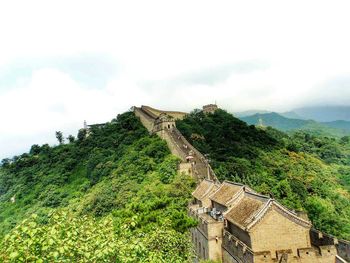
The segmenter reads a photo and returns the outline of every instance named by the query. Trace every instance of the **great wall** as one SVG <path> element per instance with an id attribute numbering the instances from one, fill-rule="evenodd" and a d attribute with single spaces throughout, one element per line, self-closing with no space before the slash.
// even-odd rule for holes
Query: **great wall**
<path id="1" fill-rule="evenodd" d="M 147 106 L 133 107 L 134 113 L 150 133 L 156 134 L 165 140 L 172 154 L 181 159 L 179 166 L 179 172 L 183 172 L 193 177 L 197 183 L 197 187 L 193 194 L 193 201 L 188 208 L 190 215 L 198 220 L 198 227 L 191 229 L 192 242 L 198 259 L 211 260 L 227 263 L 252 263 L 273 262 L 284 263 L 289 262 L 294 263 L 339 263 L 350 262 L 350 243 L 315 230 L 308 218 L 284 207 L 272 198 L 258 194 L 247 186 L 233 182 L 219 181 L 205 156 L 189 143 L 176 127 L 175 121 L 185 117 L 187 113 L 174 111 L 163 111 Z M 217 109 L 216 105 L 211 104 L 203 107 L 204 113 L 212 113 Z"/>

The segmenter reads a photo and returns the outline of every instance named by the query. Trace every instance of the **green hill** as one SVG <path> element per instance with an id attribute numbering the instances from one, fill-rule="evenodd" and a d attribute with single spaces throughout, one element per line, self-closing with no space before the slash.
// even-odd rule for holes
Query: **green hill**
<path id="1" fill-rule="evenodd" d="M 187 216 L 186 209 L 194 184 L 188 177 L 177 174 L 177 159 L 171 155 L 165 143 L 156 136 L 150 136 L 132 112 L 126 112 L 107 124 L 92 128 L 87 135 L 82 129 L 76 140 L 54 147 L 33 145 L 29 153 L 14 157 L 12 160 L 3 160 L 0 170 L 0 241 L 0 262 L 133 262 L 137 261 L 152 262 L 186 261 L 190 258 L 191 252 L 186 230 L 196 223 Z"/>
<path id="2" fill-rule="evenodd" d="M 334 127 L 332 128 L 340 129 L 346 132 L 350 133 L 350 121 L 347 121 L 340 120 L 336 121 L 328 122 L 321 123 L 329 127 Z"/>
<path id="3" fill-rule="evenodd" d="M 270 126 L 283 131 L 288 131 L 293 130 L 302 129 L 308 126 L 318 125 L 317 122 L 310 120 L 292 119 L 284 117 L 281 115 L 277 113 L 272 112 L 272 113 L 261 114 L 257 114 L 249 116 L 244 117 L 240 117 L 240 119 L 246 122 L 250 125 L 257 125 L 261 124 L 264 126 Z M 324 128 L 321 126 L 320 124 L 321 128 Z"/>
<path id="4" fill-rule="evenodd" d="M 314 106 L 298 108 L 293 110 L 295 113 L 305 119 L 312 119 L 321 122 L 330 122 L 340 120 L 350 121 L 350 106 L 345 106 L 329 105 L 327 106 Z"/>
<path id="5" fill-rule="evenodd" d="M 257 125 L 270 126 L 279 130 L 287 132 L 301 130 L 307 131 L 314 134 L 331 136 L 340 137 L 345 136 L 350 134 L 350 122 L 344 121 L 338 121 L 321 123 L 311 120 L 307 120 L 291 118 L 288 118 L 281 115 L 273 112 L 274 113 L 256 114 L 244 117 L 239 118 L 251 125 Z"/>
<path id="6" fill-rule="evenodd" d="M 197 224 L 194 220 L 187 216 L 187 208 L 194 186 L 193 179 L 177 173 L 178 159 L 171 154 L 165 142 L 154 135 L 150 135 L 133 113 L 127 112 L 105 124 L 94 126 L 88 131 L 84 130 L 79 131 L 77 138 L 69 137 L 69 142 L 52 147 L 48 145 L 33 145 L 28 153 L 9 159 L 4 159 L 0 168 L 0 262 L 190 262 L 192 258 L 191 244 L 187 230 Z M 200 111 L 195 111 L 177 124 L 179 129 L 195 147 L 208 156 L 219 179 L 246 183 L 262 194 L 271 194 L 282 203 L 292 209 L 306 211 L 317 228 L 342 238 L 350 239 L 350 136 L 338 139 L 299 132 L 289 135 L 271 128 L 258 128 L 251 126 L 222 110 L 218 110 L 213 114 L 205 115 Z"/>
<path id="7" fill-rule="evenodd" d="M 250 126 L 222 110 L 218 110 L 213 114 L 205 115 L 200 111 L 194 111 L 185 119 L 177 122 L 177 127 L 192 144 L 200 151 L 209 157 L 213 168 L 219 179 L 241 182 L 250 186 L 260 193 L 272 195 L 283 204 L 291 209 L 307 211 L 310 218 L 317 228 L 342 238 L 350 239 L 350 150 L 349 137 L 345 137 L 340 140 L 332 138 L 317 136 L 302 132 L 297 133 L 291 136 L 271 128 L 265 128 L 261 129 Z"/>

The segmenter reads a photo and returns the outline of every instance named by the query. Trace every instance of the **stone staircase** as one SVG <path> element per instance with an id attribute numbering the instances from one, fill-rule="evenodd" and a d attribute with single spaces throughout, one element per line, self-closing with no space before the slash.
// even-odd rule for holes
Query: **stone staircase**
<path id="1" fill-rule="evenodd" d="M 187 140 L 175 126 L 170 128 L 155 132 L 163 139 L 166 141 L 172 153 L 181 159 L 183 163 L 190 163 L 192 168 L 192 174 L 196 180 L 200 181 L 204 179 L 209 179 L 218 182 L 218 180 L 209 163 L 205 156 L 198 151 L 194 146 L 190 144 Z M 155 114 L 155 112 L 150 110 L 146 105 L 141 107 L 134 107 L 134 111 L 135 115 L 139 117 L 141 121 L 148 130 L 152 133 L 154 132 L 154 124 L 161 113 L 167 113 L 158 110 L 159 115 Z"/>

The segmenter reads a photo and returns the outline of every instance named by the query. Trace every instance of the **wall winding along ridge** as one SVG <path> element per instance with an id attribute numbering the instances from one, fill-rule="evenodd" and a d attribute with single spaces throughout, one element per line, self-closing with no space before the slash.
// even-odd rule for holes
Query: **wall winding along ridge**
<path id="1" fill-rule="evenodd" d="M 175 119 L 182 119 L 187 113 L 172 111 L 163 111 L 152 108 L 148 106 L 142 106 L 140 107 L 134 107 L 134 112 L 137 117 L 139 117 L 142 123 L 150 133 L 156 132 L 155 133 L 167 142 L 169 148 L 174 155 L 178 157 L 182 160 L 180 167 L 187 167 L 183 169 L 188 169 L 190 166 L 192 171 L 190 173 L 194 176 L 196 180 L 199 180 L 207 178 L 215 181 L 219 181 L 204 155 L 199 152 L 196 148 L 192 146 L 176 127 L 172 127 L 168 129 L 163 129 L 159 131 L 154 131 L 156 119 L 162 114 L 166 114 L 171 116 Z M 189 156 L 192 157 L 189 162 L 187 159 Z"/>
<path id="2" fill-rule="evenodd" d="M 220 183 L 204 155 L 197 150 L 194 146 L 190 144 L 187 140 L 175 126 L 175 120 L 184 118 L 186 113 L 174 111 L 163 111 L 147 106 L 133 107 L 134 113 L 140 120 L 147 130 L 151 133 L 155 133 L 167 142 L 170 151 L 182 161 L 179 166 L 179 171 L 188 173 L 194 177 L 200 183 L 203 179 L 207 179 L 220 186 Z M 320 232 L 313 229 L 310 232 L 311 244 L 322 247 L 335 246 L 337 250 L 336 262 L 344 263 L 344 259 L 350 261 L 350 242 L 343 240 L 338 240 L 332 236 Z M 216 255 L 221 246 L 222 238 L 218 238 L 221 234 L 216 234 L 214 240 L 203 240 L 198 243 L 203 245 L 199 248 L 199 256 L 206 259 L 210 255 L 215 255 L 209 257 L 217 259 L 222 259 L 226 262 L 231 262 L 231 257 L 225 249 L 222 258 Z M 230 248 L 235 248 L 240 251 L 233 251 L 232 254 L 242 254 L 242 258 L 247 262 L 253 262 L 253 252 L 247 253 L 247 248 L 243 244 L 241 248 L 236 244 L 239 244 L 240 240 L 234 242 L 236 245 L 225 243 L 225 237 L 224 239 L 223 248 L 226 245 Z M 274 255 L 264 255 L 263 254 L 262 263 L 269 259 L 274 262 Z M 318 256 L 313 259 L 309 258 L 309 262 L 325 262 Z M 213 220 L 208 214 L 206 223 L 210 222 L 212 230 L 213 228 Z M 170 116 L 170 119 L 164 120 L 163 124 L 166 123 L 166 125 L 162 125 L 162 115 Z M 192 239 L 198 238 L 194 230 L 191 230 L 192 235 Z M 217 221 L 219 228 L 224 223 Z M 313 251 L 306 251 L 307 257 Z M 228 231 L 224 231 L 224 238 L 226 234 L 230 235 Z M 209 235 L 203 231 L 203 237 Z M 230 243 L 235 238 L 229 237 Z M 291 241 L 299 239 L 295 236 Z M 296 249 L 292 243 L 290 248 Z M 203 229 L 199 223 L 199 230 Z M 209 246 L 209 242 L 213 242 L 213 244 Z M 287 262 L 287 258 L 286 261 L 278 261 L 281 262 Z M 204 212 L 202 216 L 206 216 Z M 204 230 L 209 228 L 204 227 Z M 300 248 L 298 253 L 301 253 Z M 284 259 L 279 256 L 278 258 Z M 272 223 L 272 229 L 274 228 Z"/>

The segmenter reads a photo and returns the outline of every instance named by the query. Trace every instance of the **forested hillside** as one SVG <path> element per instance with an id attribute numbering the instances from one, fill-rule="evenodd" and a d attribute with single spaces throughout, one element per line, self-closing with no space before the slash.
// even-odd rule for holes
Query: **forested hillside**
<path id="1" fill-rule="evenodd" d="M 0 170 L 0 262 L 176 262 L 188 261 L 191 257 L 191 249 L 186 230 L 196 223 L 187 216 L 186 208 L 195 183 L 187 176 L 178 175 L 176 171 L 178 160 L 171 155 L 165 143 L 155 136 L 150 136 L 132 112 L 127 112 L 101 127 L 92 128 L 88 134 L 82 129 L 75 140 L 71 135 L 67 144 L 62 143 L 56 147 L 32 145 L 29 153 L 3 160 Z"/>
<path id="2" fill-rule="evenodd" d="M 178 159 L 171 155 L 165 143 L 156 136 L 150 135 L 131 111 L 120 115 L 109 123 L 86 130 L 80 130 L 77 137 L 69 136 L 66 144 L 58 132 L 59 145 L 54 147 L 47 145 L 33 145 L 29 152 L 3 161 L 0 170 L 0 262 L 92 262 L 182 262 L 191 261 L 192 252 L 187 230 L 197 222 L 188 217 L 186 210 L 195 183 L 188 176 L 176 174 Z M 177 122 L 178 128 L 190 142 L 208 157 L 219 179 L 245 183 L 261 193 L 269 194 L 291 209 L 307 211 L 316 228 L 346 239 L 350 239 L 350 136 L 339 139 L 317 136 L 302 132 L 289 135 L 271 128 L 257 128 L 249 126 L 221 109 L 207 116 L 197 109 L 183 120 Z"/>
<path id="3" fill-rule="evenodd" d="M 188 117 L 181 121 L 177 121 L 177 127 L 190 142 L 200 151 L 208 156 L 215 171 L 220 180 L 228 180 L 244 183 L 252 187 L 257 191 L 272 196 L 291 209 L 307 211 L 309 216 L 316 228 L 345 239 L 350 239 L 350 146 L 349 137 L 338 139 L 317 136 L 302 132 L 297 133 L 291 136 L 271 128 L 265 128 L 261 129 L 250 126 L 222 110 L 218 110 L 213 114 L 204 115 L 201 111 L 195 110 Z"/>
<path id="4" fill-rule="evenodd" d="M 256 114 L 249 116 L 238 117 L 245 122 L 251 125 L 270 126 L 279 130 L 287 132 L 293 132 L 299 130 L 303 130 L 311 134 L 326 136 L 337 137 L 339 138 L 350 134 L 350 122 L 346 121 L 320 122 L 312 120 L 299 119 L 295 118 L 289 118 L 285 117 L 278 113 L 272 112 L 273 113 Z"/>

